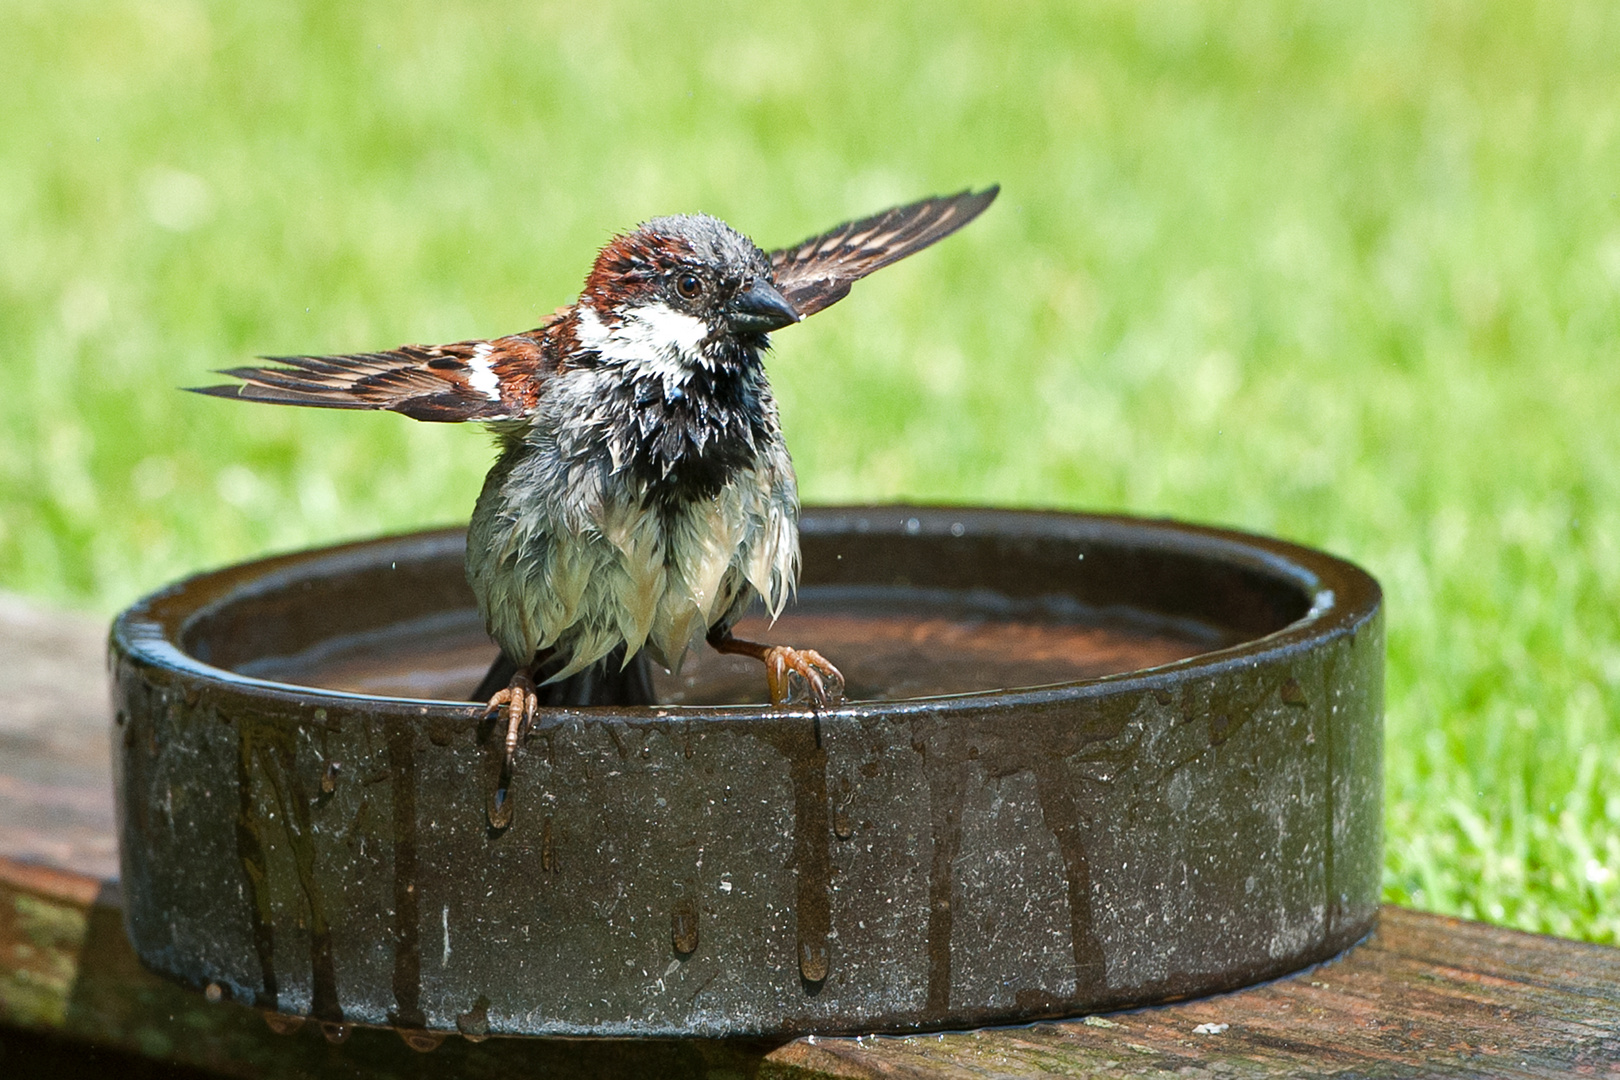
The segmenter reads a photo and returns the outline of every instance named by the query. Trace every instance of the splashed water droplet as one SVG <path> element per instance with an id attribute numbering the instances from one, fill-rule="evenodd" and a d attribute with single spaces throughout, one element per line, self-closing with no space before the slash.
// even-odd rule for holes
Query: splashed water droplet
<path id="1" fill-rule="evenodd" d="M 328 764 L 320 782 L 320 789 L 323 794 L 332 794 L 335 790 L 338 777 L 342 767 L 340 762 L 331 760 Z"/>
<path id="2" fill-rule="evenodd" d="M 830 958 L 827 944 L 823 941 L 819 942 L 801 941 L 799 945 L 799 965 L 802 977 L 808 983 L 819 984 L 827 978 L 830 968 Z"/>
<path id="3" fill-rule="evenodd" d="M 687 900 L 682 900 L 675 905 L 671 915 L 672 941 L 675 952 L 682 956 L 687 956 L 695 951 L 699 943 L 699 927 L 698 914 L 694 904 Z"/>
<path id="4" fill-rule="evenodd" d="M 320 1025 L 323 1037 L 330 1043 L 339 1044 L 346 1042 L 351 1032 L 350 1026 L 339 1022 L 322 1021 Z"/>
<path id="5" fill-rule="evenodd" d="M 833 816 L 833 827 L 835 835 L 842 840 L 849 840 L 853 833 L 853 824 L 847 810 L 836 810 Z"/>
<path id="6" fill-rule="evenodd" d="M 204 991 L 205 999 L 212 1004 L 218 1004 L 224 999 L 225 993 L 224 988 L 217 983 L 211 982 L 206 987 Z"/>

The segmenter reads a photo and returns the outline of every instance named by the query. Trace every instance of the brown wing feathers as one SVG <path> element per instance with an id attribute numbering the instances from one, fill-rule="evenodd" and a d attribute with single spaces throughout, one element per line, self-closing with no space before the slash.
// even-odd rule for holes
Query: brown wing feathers
<path id="1" fill-rule="evenodd" d="M 390 410 L 421 420 L 447 422 L 504 420 L 522 416 L 532 408 L 541 370 L 542 344 L 537 336 L 516 335 L 491 342 L 471 341 L 439 346 L 407 346 L 383 352 L 335 356 L 266 357 L 277 366 L 232 368 L 218 373 L 241 380 L 240 384 L 194 388 L 198 393 L 274 403 L 334 408 Z"/>
<path id="2" fill-rule="evenodd" d="M 564 323 L 565 307 L 536 330 L 491 341 L 470 341 L 438 346 L 406 346 L 390 351 L 348 355 L 267 357 L 274 366 L 232 368 L 219 373 L 240 380 L 238 384 L 194 388 L 197 393 L 274 403 L 349 409 L 391 410 L 426 422 L 495 421 L 527 417 L 536 407 L 541 381 L 553 371 L 559 351 L 549 340 Z M 998 196 L 998 186 L 931 198 L 849 223 L 769 255 L 778 290 L 803 317 L 816 313 L 847 295 L 853 282 L 934 243 L 973 221 Z"/>
<path id="3" fill-rule="evenodd" d="M 955 195 L 931 198 L 842 225 L 792 247 L 771 252 L 769 257 L 776 275 L 776 287 L 802 316 L 809 316 L 843 298 L 857 280 L 918 251 L 955 232 L 978 216 L 998 196 L 998 185 L 979 192 L 964 191 Z"/>

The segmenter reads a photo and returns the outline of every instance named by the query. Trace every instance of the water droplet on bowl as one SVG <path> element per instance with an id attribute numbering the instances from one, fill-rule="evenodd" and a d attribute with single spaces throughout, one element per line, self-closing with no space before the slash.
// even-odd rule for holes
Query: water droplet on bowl
<path id="1" fill-rule="evenodd" d="M 808 983 L 819 984 L 827 978 L 830 968 L 830 958 L 827 944 L 823 941 L 816 942 L 802 941 L 799 944 L 799 964 L 802 978 Z"/>
<path id="2" fill-rule="evenodd" d="M 344 1043 L 349 1037 L 351 1030 L 350 1026 L 343 1023 L 327 1021 L 322 1021 L 320 1025 L 323 1037 L 330 1043 L 337 1044 Z"/>
<path id="3" fill-rule="evenodd" d="M 672 944 L 676 953 L 683 956 L 691 955 L 699 945 L 699 927 L 698 914 L 695 907 L 690 901 L 682 900 L 676 904 L 671 914 Z"/>
<path id="4" fill-rule="evenodd" d="M 292 1015 L 268 1011 L 262 1014 L 267 1026 L 275 1035 L 290 1035 L 298 1031 L 305 1023 L 306 1017 L 299 1015 Z"/>
<path id="5" fill-rule="evenodd" d="M 457 1015 L 456 1022 L 457 1028 L 464 1037 L 473 1042 L 483 1041 L 489 1034 L 488 1011 L 491 1002 L 481 994 L 471 1010 Z"/>
<path id="6" fill-rule="evenodd" d="M 446 1033 L 419 1029 L 398 1029 L 401 1038 L 412 1050 L 422 1053 L 428 1053 L 437 1049 L 446 1039 Z"/>
<path id="7" fill-rule="evenodd" d="M 503 830 L 511 825 L 515 812 L 515 805 L 506 786 L 501 786 L 496 789 L 489 799 L 487 810 L 487 814 L 490 827 L 497 830 Z"/>

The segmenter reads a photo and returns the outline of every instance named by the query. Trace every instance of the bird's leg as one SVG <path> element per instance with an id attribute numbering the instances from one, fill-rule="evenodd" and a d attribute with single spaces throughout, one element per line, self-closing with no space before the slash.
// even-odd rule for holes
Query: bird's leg
<path id="1" fill-rule="evenodd" d="M 509 791 L 517 745 L 533 724 L 539 703 L 531 668 L 518 668 L 511 676 L 507 686 L 491 696 L 483 714 L 487 718 L 505 715 L 506 725 L 502 758 L 496 784 L 490 795 L 486 811 L 490 827 L 497 832 L 504 830 L 513 820 L 514 810 Z"/>
<path id="2" fill-rule="evenodd" d="M 504 743 L 503 777 L 509 776 L 517 744 L 533 725 L 539 702 L 535 683 L 527 670 L 520 669 L 512 675 L 507 687 L 497 692 L 489 699 L 484 715 L 489 717 L 498 715 L 504 711 L 506 718 L 506 732 Z"/>
<path id="3" fill-rule="evenodd" d="M 812 707 L 820 709 L 836 704 L 844 698 L 845 682 L 839 670 L 814 650 L 761 644 L 734 637 L 729 628 L 715 627 L 708 635 L 707 640 L 719 653 L 749 656 L 764 662 L 772 706 L 780 707 L 791 703 L 795 699 L 796 680 L 807 689 Z"/>

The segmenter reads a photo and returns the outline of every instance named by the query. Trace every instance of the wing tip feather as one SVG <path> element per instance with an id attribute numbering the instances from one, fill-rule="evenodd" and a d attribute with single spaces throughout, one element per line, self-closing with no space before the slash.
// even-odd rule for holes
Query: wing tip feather
<path id="1" fill-rule="evenodd" d="M 184 391 L 203 395 L 227 398 L 239 397 L 242 384 L 221 384 L 217 385 L 194 387 L 180 387 Z M 228 372 L 220 371 L 215 374 L 228 374 Z"/>
<path id="2" fill-rule="evenodd" d="M 939 242 L 972 222 L 992 204 L 1001 192 L 999 182 L 977 191 L 970 187 L 951 195 L 932 196 L 842 224 L 797 245 L 772 252 L 769 257 L 785 295 L 803 317 L 819 312 L 847 295 L 853 282 Z"/>

